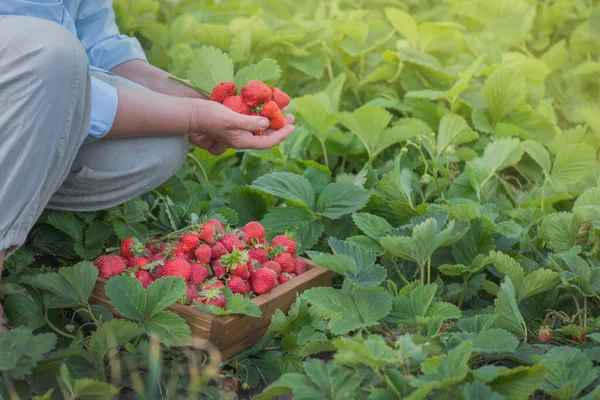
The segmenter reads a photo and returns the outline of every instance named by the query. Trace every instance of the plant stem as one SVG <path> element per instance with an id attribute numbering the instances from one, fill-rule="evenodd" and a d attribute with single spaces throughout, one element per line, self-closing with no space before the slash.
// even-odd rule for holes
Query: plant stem
<path id="1" fill-rule="evenodd" d="M 464 278 L 463 286 L 462 288 L 460 297 L 459 302 L 457 307 L 460 309 L 462 305 L 464 300 L 464 296 L 466 289 L 468 281 L 468 278 L 466 278 L 465 280 Z"/>
<path id="2" fill-rule="evenodd" d="M 385 330 L 390 336 L 394 341 L 395 342 L 397 341 L 397 337 L 395 335 L 391 330 L 387 324 L 386 324 L 384 320 L 381 320 L 380 322 L 384 328 Z"/>
<path id="3" fill-rule="evenodd" d="M 545 176 L 544 182 L 542 190 L 541 203 L 541 210 L 544 211 L 545 207 L 545 194 L 547 186 L 548 178 L 549 177 Z"/>
<path id="4" fill-rule="evenodd" d="M 325 165 L 329 170 L 329 163 L 328 156 L 324 140 L 319 139 L 323 153 L 324 160 L 325 164 Z"/>
<path id="5" fill-rule="evenodd" d="M 7 391 L 10 397 L 10 400 L 20 400 L 20 396 L 19 396 L 11 376 L 9 372 L 3 371 L 1 374 Z"/>
<path id="6" fill-rule="evenodd" d="M 419 265 L 420 269 L 420 279 L 422 284 L 424 285 L 425 283 L 425 263 Z"/>
<path id="7" fill-rule="evenodd" d="M 65 337 L 69 338 L 73 340 L 75 339 L 75 336 L 68 334 L 65 332 L 64 332 L 58 328 L 49 320 L 48 315 L 48 309 L 46 309 L 44 314 L 46 322 L 55 332 Z"/>
<path id="8" fill-rule="evenodd" d="M 583 324 L 583 328 L 586 329 L 587 321 L 587 296 L 584 296 L 584 311 Z"/>
<path id="9" fill-rule="evenodd" d="M 193 154 L 189 153 L 188 156 L 191 159 L 195 162 L 200 169 L 206 181 L 207 186 L 210 188 L 210 182 L 207 173 L 205 169 L 200 162 Z"/>
<path id="10" fill-rule="evenodd" d="M 429 257 L 427 261 L 427 275 L 428 273 L 427 279 L 427 283 L 430 284 L 431 278 L 431 257 Z"/>
<path id="11" fill-rule="evenodd" d="M 210 93 L 205 92 L 192 84 L 189 82 L 180 78 L 170 75 L 168 78 L 175 81 L 180 83 L 197 91 L 209 97 L 210 97 Z"/>

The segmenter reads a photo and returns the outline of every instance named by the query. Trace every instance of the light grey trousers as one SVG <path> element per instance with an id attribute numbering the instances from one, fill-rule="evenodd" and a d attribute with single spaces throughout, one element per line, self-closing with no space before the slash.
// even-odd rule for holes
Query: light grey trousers
<path id="1" fill-rule="evenodd" d="M 187 137 L 124 138 L 120 139 L 106 138 L 83 145 L 90 128 L 91 100 L 90 70 L 86 54 L 81 43 L 67 30 L 56 23 L 36 18 L 16 16 L 0 16 L 0 250 L 13 249 L 23 244 L 29 231 L 46 207 L 57 210 L 92 211 L 113 207 L 154 189 L 176 172 L 185 161 L 188 149 Z M 136 83 L 108 73 L 92 72 L 97 77 L 112 85 L 138 87 Z"/>

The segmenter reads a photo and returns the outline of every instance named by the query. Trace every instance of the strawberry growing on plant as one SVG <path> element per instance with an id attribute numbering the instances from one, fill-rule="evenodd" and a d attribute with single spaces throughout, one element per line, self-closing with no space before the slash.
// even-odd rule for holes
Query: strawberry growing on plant
<path id="1" fill-rule="evenodd" d="M 552 330 L 547 326 L 542 326 L 539 331 L 538 336 L 539 340 L 543 343 L 548 343 L 551 341 L 552 337 Z"/>

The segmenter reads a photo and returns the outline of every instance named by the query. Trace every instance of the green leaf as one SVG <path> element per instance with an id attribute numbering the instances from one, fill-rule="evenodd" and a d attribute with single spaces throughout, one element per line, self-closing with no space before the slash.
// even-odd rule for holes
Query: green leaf
<path id="1" fill-rule="evenodd" d="M 0 332 L 0 371 L 7 372 L 11 374 L 14 379 L 22 379 L 26 376 L 31 374 L 33 369 L 44 357 L 44 353 L 50 352 L 54 347 L 56 343 L 56 336 L 51 333 L 45 333 L 33 336 L 31 329 L 19 327 L 8 331 Z"/>
<path id="2" fill-rule="evenodd" d="M 105 285 L 105 291 L 110 300 L 111 305 L 122 315 L 127 318 L 139 321 L 144 320 L 147 307 L 145 290 L 140 282 L 136 279 L 130 276 L 123 275 L 119 275 L 108 279 Z"/>
<path id="3" fill-rule="evenodd" d="M 546 371 L 543 365 L 538 364 L 531 367 L 527 367 L 521 366 L 506 370 L 490 384 L 495 391 L 503 395 L 508 399 L 523 400 L 527 400 L 535 392 L 546 376 Z"/>
<path id="4" fill-rule="evenodd" d="M 329 287 L 316 287 L 306 291 L 300 296 L 305 300 L 311 304 L 311 313 L 318 319 L 331 319 L 329 318 L 339 319 L 347 312 L 354 312 L 356 308 L 351 298 L 346 294 L 339 290 Z"/>
<path id="5" fill-rule="evenodd" d="M 364 213 L 354 213 L 352 216 L 353 221 L 357 226 L 363 233 L 371 238 L 376 240 L 380 237 L 390 232 L 394 228 L 383 218 L 372 214 Z"/>
<path id="6" fill-rule="evenodd" d="M 320 266 L 324 268 L 328 269 L 340 274 L 345 275 L 347 270 L 356 270 L 356 264 L 355 260 L 351 257 L 347 255 L 341 254 L 334 254 L 324 253 L 312 251 L 308 251 L 307 253 L 310 259 Z"/>
<path id="7" fill-rule="evenodd" d="M 521 266 L 518 262 L 508 255 L 499 252 L 491 251 L 488 259 L 500 273 L 509 277 L 510 277 L 511 282 L 517 290 L 520 288 L 524 277 L 524 272 Z"/>
<path id="8" fill-rule="evenodd" d="M 551 167 L 551 163 L 550 156 L 547 150 L 538 142 L 531 140 L 525 140 L 521 144 L 526 153 L 539 165 L 546 174 L 550 174 Z"/>
<path id="9" fill-rule="evenodd" d="M 318 199 L 316 208 L 318 212 L 331 219 L 337 219 L 346 214 L 352 213 L 364 207 L 370 197 L 369 192 L 365 189 L 350 183 L 332 183 L 325 187 Z"/>
<path id="10" fill-rule="evenodd" d="M 504 329 L 492 328 L 483 331 L 473 336 L 469 336 L 469 340 L 473 340 L 473 350 L 475 351 L 493 354 L 508 353 L 513 353 L 517 348 L 520 342 L 510 333 Z"/>
<path id="11" fill-rule="evenodd" d="M 252 221 L 260 221 L 268 211 L 269 207 L 267 202 L 263 194 L 251 188 L 239 186 L 232 189 L 230 201 L 232 210 L 233 208 L 238 214 L 240 224 L 245 224 Z"/>
<path id="12" fill-rule="evenodd" d="M 322 398 L 322 393 L 310 379 L 308 376 L 298 373 L 286 373 L 266 388 L 258 395 L 253 397 L 256 400 L 269 400 L 285 394 L 291 391 L 294 393 L 294 399 L 305 400 L 309 400 L 318 398 Z"/>
<path id="13" fill-rule="evenodd" d="M 109 400 L 119 392 L 119 390 L 108 383 L 87 378 L 83 378 L 75 381 L 73 388 L 72 399 L 97 400 Z"/>
<path id="14" fill-rule="evenodd" d="M 81 262 L 71 267 L 67 267 L 59 269 L 59 273 L 64 280 L 73 288 L 79 299 L 79 304 L 85 304 L 88 300 L 94 288 L 98 275 L 98 270 L 92 262 Z"/>
<path id="15" fill-rule="evenodd" d="M 555 251 L 564 251 L 573 247 L 575 243 L 576 235 L 579 229 L 580 225 L 575 217 L 570 213 L 561 212 L 547 215 L 539 226 L 539 233 L 547 247 Z"/>
<path id="16" fill-rule="evenodd" d="M 64 232 L 76 241 L 82 241 L 83 239 L 82 229 L 83 229 L 81 221 L 77 217 L 71 213 L 59 212 L 54 212 L 49 215 L 47 219 L 47 223 Z"/>
<path id="17" fill-rule="evenodd" d="M 389 293 L 369 290 L 359 290 L 354 297 L 354 301 L 364 327 L 374 326 L 380 320 L 386 317 L 392 309 L 392 297 Z"/>
<path id="18" fill-rule="evenodd" d="M 534 271 L 530 274 L 524 277 L 521 285 L 518 290 L 518 301 L 519 303 L 525 299 L 539 294 L 554 289 L 560 282 L 560 278 L 557 273 L 548 269 L 539 269 Z"/>
<path id="19" fill-rule="evenodd" d="M 470 128 L 465 119 L 458 115 L 449 113 L 449 114 L 444 115 L 440 122 L 438 138 L 437 139 L 436 150 L 439 157 L 450 144 L 456 146 L 477 139 L 478 135 Z"/>
<path id="20" fill-rule="evenodd" d="M 496 324 L 499 328 L 505 329 L 517 336 L 518 339 L 527 338 L 527 327 L 522 315 L 518 307 L 516 296 L 515 289 L 509 276 L 507 275 L 504 281 L 500 286 L 500 289 L 494 302 L 495 308 L 495 313 L 498 317 Z"/>
<path id="21" fill-rule="evenodd" d="M 498 172 L 510 166 L 517 164 L 520 160 L 523 154 L 523 150 L 518 139 L 512 138 L 500 138 L 487 145 L 484 151 L 484 155 L 480 158 L 467 163 L 469 174 L 479 183 L 481 187 L 492 177 Z"/>
<path id="22" fill-rule="evenodd" d="M 479 381 L 475 381 L 470 383 L 463 385 L 462 390 L 462 394 L 464 399 L 475 400 L 505 400 L 505 397 L 495 392 L 493 392 L 491 387 Z"/>
<path id="23" fill-rule="evenodd" d="M 160 342 L 167 346 L 184 346 L 188 345 L 191 339 L 191 331 L 185 320 L 176 314 L 166 311 L 161 311 L 153 316 L 152 318 L 142 323 L 142 325 L 148 334 L 152 335 L 156 335 Z"/>
<path id="24" fill-rule="evenodd" d="M 464 317 L 459 320 L 457 324 L 458 328 L 465 332 L 471 332 L 478 333 L 490 329 L 494 324 L 497 318 L 497 315 L 491 314 L 481 314 L 471 317 Z"/>
<path id="25" fill-rule="evenodd" d="M 221 290 L 226 300 L 226 309 L 200 303 L 196 304 L 196 308 L 202 311 L 206 311 L 216 315 L 231 315 L 242 314 L 258 318 L 262 317 L 262 313 L 257 305 L 240 294 L 234 294 L 227 286 Z"/>
<path id="26" fill-rule="evenodd" d="M 189 68 L 187 72 L 188 77 L 192 84 L 206 95 L 210 96 L 213 88 L 220 83 L 233 81 L 234 75 L 234 70 L 233 63 L 228 56 L 219 50 L 213 47 L 203 46 L 199 49 L 194 50 L 190 59 Z"/>
<path id="27" fill-rule="evenodd" d="M 335 114 L 336 119 L 360 140 L 371 158 L 378 152 L 378 144 L 382 137 L 383 133 L 391 120 L 392 115 L 383 108 L 367 105 L 352 112 L 341 112 Z"/>
<path id="28" fill-rule="evenodd" d="M 403 11 L 397 8 L 387 8 L 384 10 L 387 18 L 397 31 L 399 33 L 406 38 L 412 47 L 416 48 L 418 40 L 418 33 L 417 24 L 415 20 L 410 15 Z"/>
<path id="29" fill-rule="evenodd" d="M 155 281 L 149 286 L 146 289 L 145 296 L 146 294 L 145 308 L 143 315 L 144 319 L 150 319 L 163 310 L 185 296 L 186 290 L 186 284 L 184 280 L 179 277 L 164 277 Z"/>
<path id="30" fill-rule="evenodd" d="M 43 305 L 37 303 L 27 291 L 23 290 L 22 292 L 18 292 L 4 296 L 3 305 L 5 315 L 10 326 L 16 327 L 23 326 L 34 330 L 46 325 L 46 320 L 43 315 L 44 313 Z"/>
<path id="31" fill-rule="evenodd" d="M 588 144 L 581 143 L 577 144 L 570 144 L 563 147 L 558 151 L 550 177 L 553 183 L 561 185 L 570 185 L 575 184 L 583 180 L 589 170 L 596 163 L 596 151 Z"/>
<path id="32" fill-rule="evenodd" d="M 114 319 L 104 323 L 97 330 L 93 332 L 90 339 L 89 350 L 92 356 L 97 363 L 102 363 L 104 357 L 109 349 L 119 349 L 138 336 L 144 333 L 144 330 L 140 328 L 138 324 L 134 322 L 121 319 Z"/>
<path id="33" fill-rule="evenodd" d="M 246 84 L 252 80 L 256 80 L 261 81 L 270 86 L 275 85 L 281 76 L 281 69 L 275 60 L 268 58 L 266 58 L 257 63 L 249 65 L 237 71 L 235 75 L 234 82 L 239 91 L 246 85 Z"/>
<path id="34" fill-rule="evenodd" d="M 311 213 L 299 208 L 291 207 L 276 207 L 278 208 L 273 208 L 266 214 L 264 219 L 261 222 L 267 232 L 267 236 L 271 238 L 279 234 L 283 234 L 296 228 L 307 222 L 311 222 L 312 218 Z"/>
<path id="35" fill-rule="evenodd" d="M 324 224 L 322 219 L 316 219 L 301 224 L 298 229 L 296 237 L 297 245 L 297 254 L 302 254 L 305 250 L 313 247 L 317 243 L 321 236 L 324 230 Z"/>
<path id="36" fill-rule="evenodd" d="M 580 349 L 565 347 L 554 347 L 547 353 L 543 357 L 539 362 L 547 369 L 547 375 L 546 379 L 539 387 L 553 397 L 563 400 L 578 398 L 582 391 L 595 381 L 598 377 L 598 371 L 594 368 L 593 364 Z"/>
<path id="37" fill-rule="evenodd" d="M 506 67 L 497 70 L 491 74 L 484 84 L 483 91 L 487 105 L 494 123 L 498 122 L 523 102 L 527 92 L 526 82 L 523 73 L 516 69 Z"/>
<path id="38" fill-rule="evenodd" d="M 262 176 L 253 182 L 252 187 L 267 193 L 280 197 L 306 209 L 308 211 L 312 210 L 315 201 L 315 197 L 313 189 L 309 181 L 303 176 L 287 172 L 278 172 Z"/>
<path id="39" fill-rule="evenodd" d="M 472 346 L 471 342 L 467 341 L 460 344 L 452 350 L 449 351 L 436 365 L 432 365 L 428 368 L 424 369 L 424 374 L 410 382 L 413 387 L 426 387 L 432 389 L 450 387 L 464 380 L 468 371 L 468 362 L 472 352 Z"/>

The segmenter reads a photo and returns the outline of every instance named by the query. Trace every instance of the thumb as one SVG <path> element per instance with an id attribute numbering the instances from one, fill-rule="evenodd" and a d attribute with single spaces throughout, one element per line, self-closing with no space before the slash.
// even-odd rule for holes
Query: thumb
<path id="1" fill-rule="evenodd" d="M 252 132 L 260 130 L 268 129 L 270 125 L 270 121 L 266 118 L 258 116 L 252 116 L 235 113 L 234 121 L 234 128 L 237 129 Z"/>

